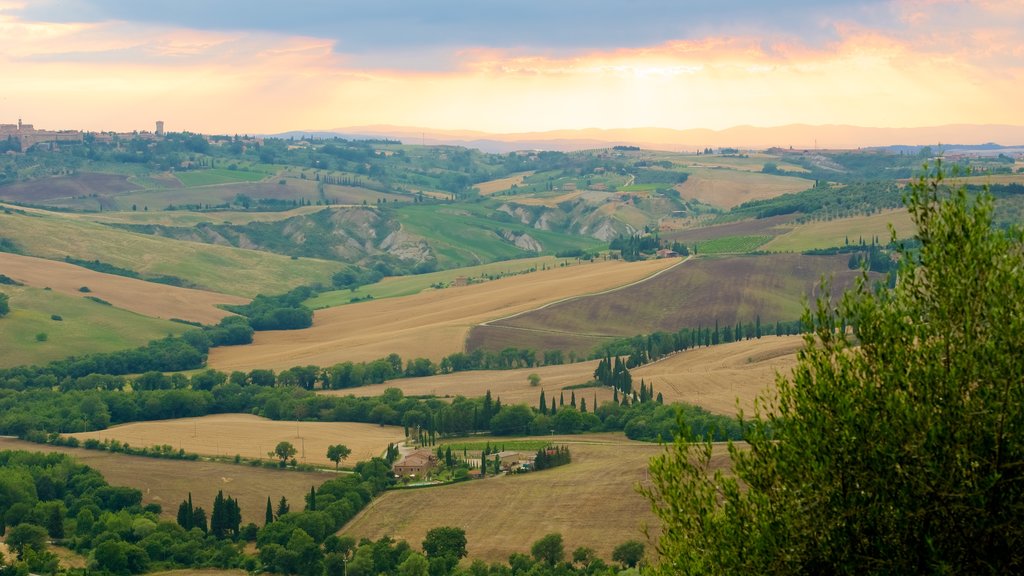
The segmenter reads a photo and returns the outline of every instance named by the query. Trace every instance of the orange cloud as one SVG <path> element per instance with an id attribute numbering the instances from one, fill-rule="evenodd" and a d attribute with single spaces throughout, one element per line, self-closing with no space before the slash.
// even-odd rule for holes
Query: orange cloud
<path id="1" fill-rule="evenodd" d="M 643 126 L 724 128 L 737 125 L 852 124 L 875 126 L 911 126 L 956 123 L 1024 123 L 1017 101 L 1023 80 L 1024 43 L 1015 25 L 1022 12 L 1017 2 L 985 2 L 988 16 L 961 33 L 934 27 L 944 16 L 926 2 L 910 3 L 900 16 L 905 25 L 898 34 L 841 24 L 837 42 L 812 48 L 792 39 L 710 37 L 632 49 L 613 49 L 568 57 L 467 47 L 456 54 L 460 66 L 446 73 L 358 69 L 326 39 L 265 34 L 202 31 L 111 22 L 96 24 L 41 24 L 21 22 L 5 14 L 0 2 L 0 70 L 5 88 L 0 97 L 0 116 L 21 116 L 43 127 L 128 130 L 148 128 L 157 117 L 166 121 L 169 129 L 211 132 L 268 132 L 374 124 L 390 124 L 516 132 L 582 127 L 614 128 Z"/>

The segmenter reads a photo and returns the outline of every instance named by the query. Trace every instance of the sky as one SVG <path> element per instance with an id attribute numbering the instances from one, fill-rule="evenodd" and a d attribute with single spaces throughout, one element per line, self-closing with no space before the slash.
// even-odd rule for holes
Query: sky
<path id="1" fill-rule="evenodd" d="M 1024 0 L 417 0 L 145 0 L 0 0 L 0 123 L 26 122 L 48 129 L 151 130 L 156 120 L 164 120 L 168 130 L 210 133 L 262 133 L 382 125 L 508 133 L 569 129 L 658 127 L 674 129 L 843 124 L 874 127 L 910 127 L 965 123 L 1024 125 Z"/>

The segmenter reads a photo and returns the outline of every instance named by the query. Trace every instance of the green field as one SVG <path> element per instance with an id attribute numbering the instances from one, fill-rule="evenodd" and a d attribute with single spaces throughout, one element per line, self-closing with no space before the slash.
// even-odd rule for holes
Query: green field
<path id="1" fill-rule="evenodd" d="M 549 253 L 574 249 L 592 250 L 604 246 L 602 242 L 592 238 L 566 235 L 532 228 L 517 222 L 492 220 L 486 216 L 491 211 L 483 206 L 466 204 L 457 206 L 414 205 L 401 207 L 396 214 L 403 228 L 412 234 L 425 238 L 434 251 L 441 267 L 460 267 L 531 256 L 531 252 L 517 247 L 499 236 L 499 231 L 505 230 L 520 234 L 527 234 L 542 245 L 544 252 Z"/>
<path id="2" fill-rule="evenodd" d="M 889 224 L 894 225 L 898 238 L 906 238 L 912 235 L 915 229 L 908 212 L 903 209 L 866 216 L 861 216 L 823 221 L 815 221 L 795 226 L 791 231 L 776 237 L 762 246 L 763 250 L 777 252 L 800 252 L 808 250 L 842 246 L 848 242 L 852 244 L 859 243 L 861 239 L 868 243 L 876 236 L 883 245 L 890 240 Z"/>
<path id="3" fill-rule="evenodd" d="M 203 170 L 182 172 L 174 173 L 178 180 L 186 187 L 193 187 L 242 182 L 254 182 L 262 180 L 267 177 L 267 174 L 245 170 L 241 170 L 219 169 L 216 168 Z"/>
<path id="4" fill-rule="evenodd" d="M 179 323 L 155 319 L 86 299 L 32 287 L 0 286 L 0 291 L 10 296 L 10 313 L 0 319 L 0 367 L 43 363 L 73 355 L 79 355 L 96 352 L 106 352 L 139 346 L 168 335 L 180 333 L 190 327 Z M 46 340 L 41 342 L 35 338 L 40 333 L 46 333 Z M 60 321 L 52 319 L 53 314 L 62 317 Z"/>
<path id="5" fill-rule="evenodd" d="M 293 259 L 289 257 L 266 252 L 175 240 L 133 233 L 55 213 L 12 214 L 0 213 L 0 229 L 5 237 L 13 241 L 28 255 L 58 260 L 68 256 L 89 260 L 100 260 L 150 276 L 170 275 L 185 279 L 202 288 L 223 293 L 251 297 L 259 293 L 281 293 L 299 285 L 315 283 L 329 284 L 331 275 L 343 267 L 341 263 L 305 258 Z"/>
<path id="6" fill-rule="evenodd" d="M 415 294 L 433 287 L 450 285 L 457 277 L 465 277 L 471 280 L 485 280 L 491 277 L 523 273 L 531 270 L 557 266 L 565 259 L 559 259 L 552 256 L 539 257 L 497 262 L 475 266 L 446 270 L 425 274 L 389 277 L 373 284 L 362 286 L 354 290 L 338 290 L 322 293 L 306 301 L 305 305 L 315 309 L 325 308 L 348 304 L 354 299 L 365 299 L 369 297 L 375 299 L 399 297 Z"/>
<path id="7" fill-rule="evenodd" d="M 757 235 L 755 236 L 728 236 L 702 241 L 696 244 L 697 250 L 697 254 L 735 254 L 748 253 L 756 250 L 767 242 L 771 240 L 773 236 L 765 236 Z"/>
<path id="8" fill-rule="evenodd" d="M 670 184 L 654 183 L 648 184 L 637 184 L 626 186 L 619 188 L 619 192 L 634 192 L 653 191 L 664 188 L 670 188 Z"/>
<path id="9" fill-rule="evenodd" d="M 148 224 L 179 227 L 191 227 L 202 223 L 217 224 L 226 223 L 242 225 L 252 222 L 272 222 L 323 210 L 324 206 L 304 206 L 290 210 L 266 212 L 246 211 L 205 211 L 199 212 L 183 210 L 168 211 L 164 210 L 143 211 L 97 212 L 84 213 L 73 215 L 79 219 L 105 224 L 124 224 L 143 225 Z"/>

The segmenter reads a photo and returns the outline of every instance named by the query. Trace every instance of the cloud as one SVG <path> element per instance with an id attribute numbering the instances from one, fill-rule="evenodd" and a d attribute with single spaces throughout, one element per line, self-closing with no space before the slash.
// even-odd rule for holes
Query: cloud
<path id="1" fill-rule="evenodd" d="M 724 0 L 711 18 L 711 2 L 686 3 L 694 12 L 685 25 L 640 14 L 622 18 L 621 30 L 610 25 L 607 37 L 643 29 L 647 33 L 619 42 L 589 39 L 598 24 L 613 18 L 600 7 L 585 11 L 576 0 L 564 4 L 581 12 L 574 22 L 560 2 L 552 2 L 552 20 L 527 31 L 519 23 L 542 5 L 530 0 L 495 19 L 496 4 L 481 0 L 454 14 L 455 1 L 428 2 L 435 12 L 413 9 L 381 36 L 381 27 L 360 24 L 385 15 L 397 2 L 354 7 L 343 26 L 325 19 L 298 23 L 336 4 L 311 1 L 276 27 L 269 24 L 279 5 L 258 3 L 248 12 L 229 2 L 207 7 L 207 23 L 189 26 L 200 3 L 180 0 L 183 15 L 163 14 L 165 4 L 78 0 L 59 18 L 48 2 L 16 5 L 0 0 L 0 67 L 5 77 L 3 108 L 17 113 L 55 118 L 50 126 L 131 129 L 161 118 L 176 129 L 222 132 L 265 132 L 384 123 L 515 132 L 571 127 L 727 127 L 742 124 L 762 125 L 847 123 L 874 126 L 907 126 L 957 122 L 1024 124 L 1016 99 L 1024 82 L 1024 7 L 1019 2 L 990 0 L 970 6 L 942 1 L 821 3 L 820 10 L 801 0 L 781 3 L 779 11 L 808 9 L 804 22 L 822 34 L 793 34 L 797 24 L 769 24 L 768 33 L 755 27 L 750 15 L 722 16 L 745 7 L 757 16 L 765 9 Z M 642 0 L 628 6 L 673 11 L 677 3 Z M 345 30 L 362 39 L 363 52 L 342 49 Z M 411 22 L 453 35 L 413 33 Z M 485 8 L 493 14 L 481 30 L 460 31 L 483 19 Z M 543 36 L 546 43 L 526 44 L 521 39 Z M 828 16 L 846 10 L 855 16 L 840 18 Z M 237 9 L 235 22 L 227 22 L 231 8 Z M 859 11 L 881 10 L 860 18 Z"/>
<path id="2" fill-rule="evenodd" d="M 491 0 L 391 0 L 361 1 L 309 0 L 300 2 L 228 0 L 211 3 L 204 0 L 37 0 L 14 12 L 20 19 L 44 22 L 93 22 L 116 21 L 200 30 L 245 31 L 315 37 L 333 40 L 336 50 L 353 58 L 360 65 L 413 69 L 442 69 L 453 62 L 445 58 L 419 59 L 418 54 L 487 47 L 517 52 L 564 56 L 617 47 L 631 48 L 714 35 L 752 35 L 800 38 L 810 42 L 826 42 L 836 39 L 836 23 L 850 21 L 866 26 L 882 26 L 890 21 L 890 2 L 883 0 L 786 0 L 769 2 L 725 0 L 623 0 L 603 2 L 588 0 L 519 0 L 515 2 L 495 2 Z"/>

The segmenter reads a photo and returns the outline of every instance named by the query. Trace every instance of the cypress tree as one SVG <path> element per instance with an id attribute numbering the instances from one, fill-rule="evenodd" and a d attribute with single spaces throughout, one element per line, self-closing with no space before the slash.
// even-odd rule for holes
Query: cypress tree
<path id="1" fill-rule="evenodd" d="M 585 398 L 581 398 L 580 405 L 580 412 L 584 414 L 587 413 L 587 407 L 586 403 Z"/>
<path id="2" fill-rule="evenodd" d="M 570 403 L 571 407 L 576 408 L 577 404 L 574 391 L 572 391 L 571 394 L 571 399 Z"/>
<path id="3" fill-rule="evenodd" d="M 228 497 L 226 501 L 226 528 L 231 531 L 233 538 L 237 539 L 240 533 L 241 515 L 239 503 L 235 499 Z"/>
<path id="4" fill-rule="evenodd" d="M 558 405 L 560 408 L 565 406 L 564 397 L 564 391 L 563 391 L 561 393 L 560 391 L 559 403 Z"/>
<path id="5" fill-rule="evenodd" d="M 551 399 L 550 413 L 552 416 L 556 414 L 557 409 L 556 408 L 556 402 L 554 398 Z"/>
<path id="6" fill-rule="evenodd" d="M 210 517 L 210 530 L 213 536 L 218 539 L 223 539 L 225 536 L 226 512 L 224 502 L 224 497 L 222 491 L 219 491 L 214 501 L 212 511 Z"/>
<path id="7" fill-rule="evenodd" d="M 539 410 L 541 414 L 547 414 L 547 406 L 546 402 L 545 393 L 542 388 L 540 395 L 539 404 Z"/>
<path id="8" fill-rule="evenodd" d="M 274 514 L 272 506 L 270 497 L 268 495 L 267 499 L 265 515 L 265 525 L 271 524 L 274 520 Z"/>
<path id="9" fill-rule="evenodd" d="M 315 488 L 311 486 L 310 492 L 306 498 L 306 510 L 311 511 L 316 511 L 316 495 Z"/>
<path id="10" fill-rule="evenodd" d="M 207 516 L 204 509 L 200 507 L 195 507 L 193 510 L 193 527 L 198 528 L 205 533 L 208 533 Z"/>
<path id="11" fill-rule="evenodd" d="M 177 523 L 186 530 L 190 530 L 194 524 L 194 516 L 191 501 L 191 495 L 190 492 L 188 500 L 183 500 L 178 509 L 177 516 Z"/>

